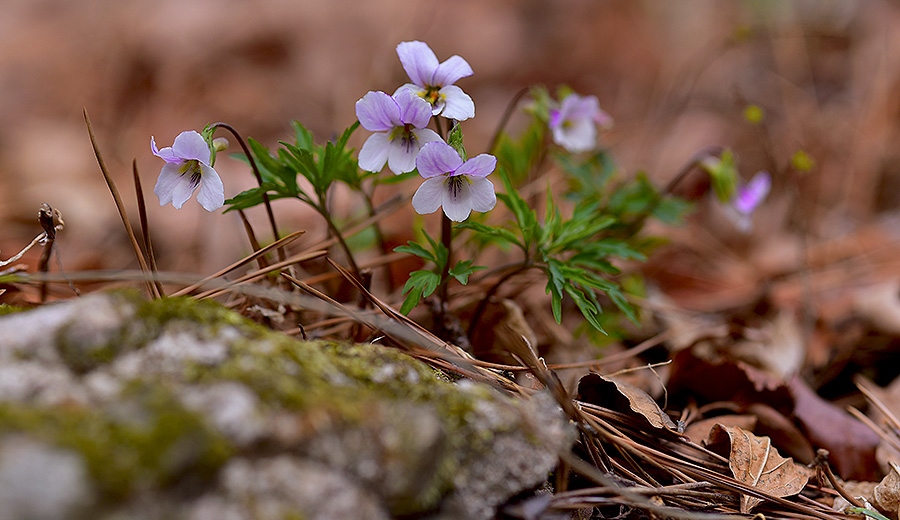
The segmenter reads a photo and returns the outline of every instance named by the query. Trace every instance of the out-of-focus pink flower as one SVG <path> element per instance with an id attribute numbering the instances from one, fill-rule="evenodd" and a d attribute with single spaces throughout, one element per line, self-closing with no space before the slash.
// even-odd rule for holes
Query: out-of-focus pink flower
<path id="1" fill-rule="evenodd" d="M 607 113 L 600 108 L 598 99 L 594 96 L 582 96 L 573 93 L 564 98 L 558 108 L 551 108 L 549 126 L 553 134 L 554 142 L 571 152 L 583 152 L 593 150 L 597 145 L 597 127 L 608 128 L 612 126 L 613 120 Z"/>

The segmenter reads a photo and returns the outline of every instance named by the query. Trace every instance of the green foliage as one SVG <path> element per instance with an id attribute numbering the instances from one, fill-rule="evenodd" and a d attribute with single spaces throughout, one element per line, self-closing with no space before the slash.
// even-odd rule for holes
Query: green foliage
<path id="1" fill-rule="evenodd" d="M 415 255 L 433 265 L 433 269 L 424 269 L 413 271 L 403 288 L 403 292 L 406 296 L 400 310 L 402 314 L 407 314 L 424 298 L 431 295 L 443 283 L 447 283 L 447 280 L 442 280 L 441 275 L 446 267 L 449 260 L 449 252 L 444 244 L 436 241 L 426 234 L 427 245 L 410 240 L 405 246 L 397 246 L 393 251 Z M 487 267 L 473 265 L 473 260 L 464 260 L 458 262 L 448 270 L 448 274 L 462 284 L 467 284 L 469 276 L 473 273 Z"/>
<path id="2" fill-rule="evenodd" d="M 266 146 L 251 138 L 247 141 L 263 181 L 262 185 L 245 191 L 226 201 L 230 206 L 225 212 L 248 208 L 262 203 L 264 193 L 272 200 L 283 198 L 295 198 L 314 206 L 323 207 L 327 192 L 335 181 L 342 182 L 357 191 L 361 191 L 363 181 L 372 173 L 360 171 L 351 149 L 347 149 L 347 142 L 359 125 L 358 121 L 345 130 L 337 141 L 329 141 L 324 146 L 315 144 L 312 133 L 296 120 L 292 125 L 295 132 L 294 143 L 280 141 L 281 147 L 274 154 Z M 302 176 L 312 185 L 313 194 L 306 193 L 298 183 L 298 176 Z"/>
<path id="3" fill-rule="evenodd" d="M 524 253 L 523 266 L 539 268 L 546 277 L 546 291 L 551 295 L 551 309 L 555 320 L 562 321 L 563 301 L 569 297 L 593 329 L 603 331 L 601 298 L 602 294 L 630 320 L 637 321 L 636 313 L 616 279 L 620 271 L 615 262 L 623 260 L 644 260 L 653 242 L 638 236 L 647 217 L 653 217 L 668 223 L 678 223 L 689 207 L 686 202 L 662 195 L 642 172 L 629 181 L 616 182 L 618 170 L 609 154 L 602 150 L 581 159 L 559 151 L 553 157 L 565 174 L 568 190 L 565 197 L 575 204 L 569 216 L 564 215 L 548 187 L 542 218 L 519 193 L 515 184 L 526 179 L 544 158 L 546 124 L 542 121 L 547 115 L 549 100 L 545 90 L 538 90 L 533 109 L 534 121 L 518 140 L 502 136 L 496 148 L 498 163 L 497 175 L 504 189 L 497 199 L 511 212 L 512 220 L 507 226 L 497 227 L 470 221 L 461 223 L 458 228 L 473 230 L 487 242 L 515 245 Z"/>
<path id="4" fill-rule="evenodd" d="M 454 123 L 448 135 L 447 142 L 459 154 L 463 161 L 467 161 L 467 155 L 463 143 L 463 136 L 460 125 L 458 123 Z"/>

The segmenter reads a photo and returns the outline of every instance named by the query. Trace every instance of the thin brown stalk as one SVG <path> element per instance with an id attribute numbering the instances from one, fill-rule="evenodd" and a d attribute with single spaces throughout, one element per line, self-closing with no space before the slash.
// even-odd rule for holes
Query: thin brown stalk
<path id="1" fill-rule="evenodd" d="M 260 248 L 253 253 L 211 275 L 204 278 L 198 282 L 190 285 L 172 294 L 172 296 L 180 296 L 188 294 L 206 284 L 211 280 L 224 276 L 238 268 L 259 258 L 263 255 L 275 248 L 285 246 L 292 242 L 306 232 L 301 230 L 292 233 L 267 246 Z M 260 269 L 265 269 L 269 266 L 265 266 Z"/>
<path id="2" fill-rule="evenodd" d="M 218 122 L 211 125 L 211 128 L 223 128 L 233 135 L 238 142 L 247 159 L 260 187 L 263 185 L 263 180 L 257 164 L 249 148 L 241 135 L 229 124 L 222 122 Z M 268 219 L 272 230 L 274 240 L 278 241 L 280 237 L 271 204 L 267 193 L 263 191 L 262 196 Z M 283 249 L 279 248 L 278 251 L 279 260 L 284 261 L 286 255 Z"/>
<path id="3" fill-rule="evenodd" d="M 296 255 L 283 261 L 268 266 L 264 269 L 257 270 L 246 274 L 233 281 L 227 283 L 225 286 L 209 290 L 196 295 L 196 298 L 201 299 L 209 298 L 217 296 L 224 292 L 231 291 L 236 286 L 246 283 L 274 272 L 291 265 L 323 257 L 327 255 L 327 251 L 321 250 Z"/>
<path id="4" fill-rule="evenodd" d="M 128 218 L 126 210 L 123 202 L 115 184 L 110 174 L 97 144 L 95 136 L 86 108 L 83 108 L 83 114 L 94 153 L 101 171 L 116 205 L 116 207 L 124 226 L 139 264 L 141 271 L 148 275 L 146 282 L 149 294 L 156 295 L 156 288 L 152 281 L 153 278 L 152 273 L 142 252 L 138 241 Z"/>
<path id="5" fill-rule="evenodd" d="M 238 214 L 241 218 L 241 222 L 244 226 L 244 232 L 247 236 L 247 238 L 250 242 L 250 248 L 255 252 L 262 249 L 259 245 L 259 240 L 256 239 L 256 232 L 254 231 L 249 219 L 247 219 L 247 215 L 242 209 L 238 209 Z M 256 262 L 260 269 L 264 269 L 270 264 L 266 260 L 265 255 L 260 255 L 256 258 Z"/>

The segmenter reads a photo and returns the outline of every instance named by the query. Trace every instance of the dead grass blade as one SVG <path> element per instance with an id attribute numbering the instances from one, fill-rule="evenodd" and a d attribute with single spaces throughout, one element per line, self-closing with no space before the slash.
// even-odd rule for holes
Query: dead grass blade
<path id="1" fill-rule="evenodd" d="M 138 261 L 141 271 L 147 275 L 146 282 L 148 289 L 148 293 L 154 298 L 159 296 L 153 283 L 153 275 L 142 252 L 138 241 L 128 218 L 126 209 L 115 184 L 110 174 L 97 144 L 95 136 L 86 108 L 83 108 L 83 114 L 94 153 L 101 171 L 116 205 L 116 207 L 124 226 Z"/>
<path id="2" fill-rule="evenodd" d="M 260 269 L 246 274 L 233 281 L 227 282 L 221 287 L 203 292 L 197 295 L 196 298 L 201 299 L 214 297 L 228 291 L 233 291 L 236 286 L 248 283 L 258 278 L 262 277 L 286 267 L 322 257 L 327 255 L 327 251 L 322 250 L 320 251 L 314 251 L 296 255 L 283 261 L 268 266 L 264 269 Z"/>
<path id="3" fill-rule="evenodd" d="M 288 235 L 264 247 L 260 248 L 253 253 L 211 275 L 208 276 L 172 294 L 172 296 L 181 296 L 186 295 L 209 283 L 213 279 L 219 278 L 261 257 L 273 249 L 277 248 L 281 248 L 291 243 L 306 232 L 303 230 L 299 230 Z M 261 267 L 259 271 L 271 272 L 274 268 L 267 265 Z M 315 253 L 321 256 L 325 251 L 316 251 Z M 299 255 L 291 258 L 296 260 L 304 255 Z"/>
<path id="4" fill-rule="evenodd" d="M 151 272 L 154 273 L 158 270 L 152 245 L 144 197 L 136 160 L 132 163 L 133 176 L 139 213 L 139 217 L 144 243 L 144 249 L 146 253 Z M 162 284 L 157 281 L 154 281 L 158 296 L 163 298 L 165 295 Z"/>

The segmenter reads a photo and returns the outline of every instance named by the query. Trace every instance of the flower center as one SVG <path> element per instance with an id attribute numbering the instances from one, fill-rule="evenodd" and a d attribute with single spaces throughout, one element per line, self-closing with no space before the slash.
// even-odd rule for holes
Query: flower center
<path id="1" fill-rule="evenodd" d="M 389 136 L 389 141 L 399 140 L 400 144 L 406 152 L 411 152 L 416 145 L 417 141 L 416 135 L 412 133 L 412 125 L 407 123 L 402 126 L 395 127 L 391 132 Z"/>
<path id="2" fill-rule="evenodd" d="M 437 86 L 427 86 L 424 92 L 420 93 L 420 97 L 421 96 L 433 106 L 435 105 L 444 98 L 439 91 L 441 87 Z"/>
<path id="3" fill-rule="evenodd" d="M 186 175 L 190 175 L 190 186 L 192 189 L 199 185 L 201 180 L 202 174 L 201 168 L 198 160 L 188 160 L 182 165 L 181 170 L 182 176 Z"/>
<path id="4" fill-rule="evenodd" d="M 472 183 L 466 175 L 450 175 L 445 183 L 447 190 L 454 199 L 459 198 L 459 194 L 464 187 Z"/>

